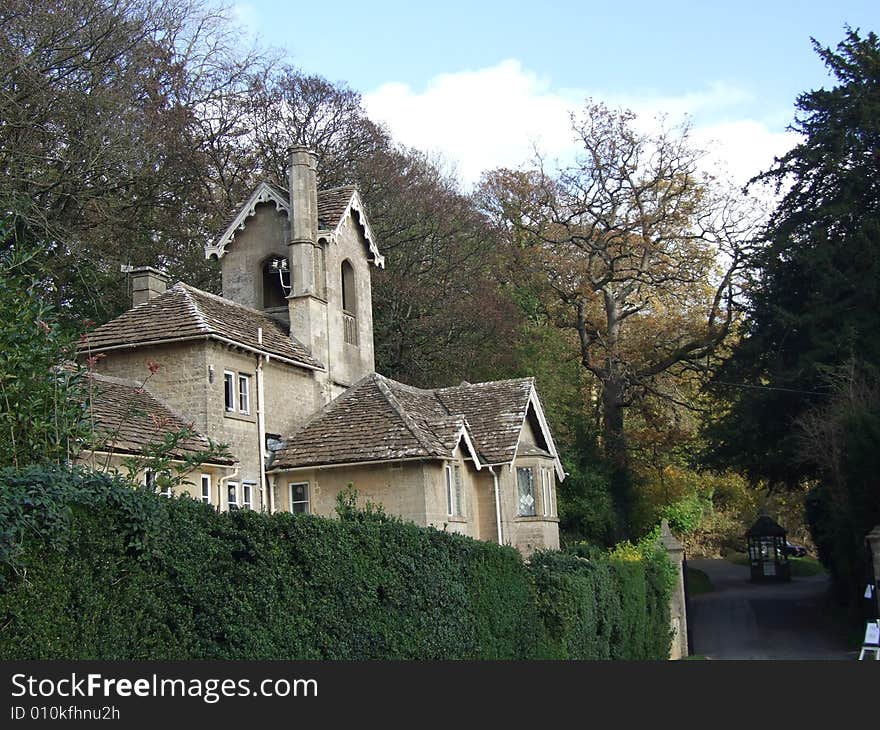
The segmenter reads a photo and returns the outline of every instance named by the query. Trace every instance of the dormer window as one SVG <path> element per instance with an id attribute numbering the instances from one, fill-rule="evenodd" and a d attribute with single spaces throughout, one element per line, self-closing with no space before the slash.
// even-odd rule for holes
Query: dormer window
<path id="1" fill-rule="evenodd" d="M 289 260 L 285 257 L 278 255 L 274 255 L 264 260 L 262 268 L 262 281 L 263 309 L 281 308 L 287 306 L 287 297 L 291 290 L 291 274 Z"/>

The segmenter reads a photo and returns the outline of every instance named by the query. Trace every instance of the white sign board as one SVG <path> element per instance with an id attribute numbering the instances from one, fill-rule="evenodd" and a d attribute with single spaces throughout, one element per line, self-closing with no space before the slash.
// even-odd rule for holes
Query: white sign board
<path id="1" fill-rule="evenodd" d="M 864 642 L 863 641 L 864 646 L 876 646 L 880 645 L 880 625 L 875 621 L 867 623 Z"/>

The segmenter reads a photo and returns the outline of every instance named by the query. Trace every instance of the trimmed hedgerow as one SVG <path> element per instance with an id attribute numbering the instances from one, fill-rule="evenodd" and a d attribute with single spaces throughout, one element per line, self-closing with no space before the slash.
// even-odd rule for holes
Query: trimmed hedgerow
<path id="1" fill-rule="evenodd" d="M 669 647 L 668 590 L 660 557 L 644 551 L 625 556 L 611 554 L 589 561 L 557 553 L 540 553 L 527 565 L 513 549 L 417 526 L 375 511 L 340 510 L 340 520 L 297 514 L 220 513 L 187 497 L 168 499 L 109 475 L 50 467 L 0 471 L 0 656 L 4 659 L 398 659 L 666 658 Z"/>

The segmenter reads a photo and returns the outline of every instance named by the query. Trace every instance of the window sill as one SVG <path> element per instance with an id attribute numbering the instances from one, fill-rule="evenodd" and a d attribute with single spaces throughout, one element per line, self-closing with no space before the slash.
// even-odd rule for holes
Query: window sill
<path id="1" fill-rule="evenodd" d="M 517 515 L 514 519 L 515 522 L 547 522 L 558 523 L 560 519 L 556 516 L 528 515 Z"/>
<path id="2" fill-rule="evenodd" d="M 449 523 L 468 524 L 468 519 L 463 516 L 448 516 L 445 518 L 445 522 Z"/>
<path id="3" fill-rule="evenodd" d="M 224 413 L 224 417 L 232 420 L 245 421 L 243 422 L 256 423 L 256 416 L 252 414 L 245 414 L 236 412 L 226 411 Z"/>

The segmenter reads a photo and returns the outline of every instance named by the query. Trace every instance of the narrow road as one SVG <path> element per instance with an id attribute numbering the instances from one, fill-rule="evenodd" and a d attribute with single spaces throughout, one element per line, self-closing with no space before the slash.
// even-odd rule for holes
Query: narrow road
<path id="1" fill-rule="evenodd" d="M 692 653 L 714 659 L 856 659 L 858 651 L 845 645 L 829 618 L 828 576 L 794 577 L 790 583 L 766 584 L 750 583 L 748 567 L 735 565 L 724 560 L 694 560 L 688 561 L 689 566 L 706 572 L 715 590 L 691 598 L 688 618 L 692 641 Z"/>

